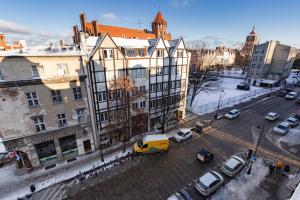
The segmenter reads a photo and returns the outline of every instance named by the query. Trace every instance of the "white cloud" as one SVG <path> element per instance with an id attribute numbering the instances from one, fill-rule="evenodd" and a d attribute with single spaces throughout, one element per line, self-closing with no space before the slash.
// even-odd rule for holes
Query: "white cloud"
<path id="1" fill-rule="evenodd" d="M 32 34 L 32 30 L 28 27 L 21 25 L 17 24 L 14 22 L 3 20 L 0 19 L 0 32 L 14 34 L 26 34 L 24 35 Z"/>
<path id="2" fill-rule="evenodd" d="M 195 1 L 193 0 L 170 0 L 170 3 L 169 4 L 173 7 L 185 7 L 190 5 Z"/>
<path id="3" fill-rule="evenodd" d="M 104 13 L 102 16 L 103 20 L 108 21 L 118 21 L 119 20 L 119 16 L 118 18 L 114 13 Z"/>
<path id="4" fill-rule="evenodd" d="M 224 46 L 230 48 L 236 48 L 238 49 L 242 47 L 243 43 L 244 42 L 232 40 L 228 40 L 224 38 L 216 36 L 210 35 L 200 39 L 191 41 L 187 41 L 186 44 L 192 48 L 195 44 L 200 47 L 210 49 L 214 49 L 218 46 Z"/>

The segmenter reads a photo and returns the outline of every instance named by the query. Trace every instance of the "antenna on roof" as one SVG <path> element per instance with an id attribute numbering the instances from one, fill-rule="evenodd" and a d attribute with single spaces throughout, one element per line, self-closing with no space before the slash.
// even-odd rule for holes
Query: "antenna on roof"
<path id="1" fill-rule="evenodd" d="M 139 16 L 138 26 L 140 30 L 142 28 L 141 25 L 144 24 L 141 20 L 141 18 Z"/>

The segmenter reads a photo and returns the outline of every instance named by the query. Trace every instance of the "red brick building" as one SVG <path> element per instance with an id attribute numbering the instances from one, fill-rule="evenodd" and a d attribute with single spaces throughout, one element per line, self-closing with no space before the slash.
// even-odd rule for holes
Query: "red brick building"
<path id="1" fill-rule="evenodd" d="M 17 41 L 16 41 L 11 45 L 7 44 L 5 40 L 5 36 L 4 34 L 0 32 L 0 51 L 5 51 L 9 50 L 18 49 L 22 48 L 22 45 Z"/>
<path id="2" fill-rule="evenodd" d="M 76 45 L 80 42 L 80 32 L 84 32 L 90 36 L 97 36 L 104 35 L 107 33 L 112 37 L 120 37 L 130 39 L 153 39 L 161 37 L 166 40 L 171 40 L 171 34 L 167 32 L 167 22 L 164 18 L 161 12 L 159 11 L 154 19 L 152 23 L 152 29 L 151 31 L 146 29 L 135 29 L 122 27 L 99 24 L 97 20 L 92 21 L 88 22 L 86 19 L 86 15 L 83 13 L 80 14 L 80 23 L 81 29 L 79 32 L 78 26 L 73 26 L 73 40 Z"/>

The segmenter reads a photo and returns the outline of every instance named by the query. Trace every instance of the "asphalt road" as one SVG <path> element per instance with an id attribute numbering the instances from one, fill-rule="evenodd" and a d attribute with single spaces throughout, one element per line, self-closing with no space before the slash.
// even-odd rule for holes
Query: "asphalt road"
<path id="1" fill-rule="evenodd" d="M 254 148 L 256 142 L 260 131 L 256 127 L 264 121 L 264 116 L 271 111 L 279 113 L 281 118 L 276 122 L 265 122 L 265 130 L 262 136 L 257 154 L 265 158 L 280 159 L 296 167 L 300 168 L 300 157 L 278 146 L 267 137 L 267 133 L 274 134 L 269 132 L 278 122 L 284 119 L 300 107 L 293 101 L 288 101 L 280 97 L 262 98 L 235 106 L 242 111 L 240 117 L 234 120 L 221 119 L 214 122 L 213 127 L 209 133 L 199 135 L 195 133 L 193 138 L 180 144 L 171 141 L 169 153 L 148 155 L 140 158 L 140 162 L 127 170 L 104 181 L 74 194 L 70 199 L 99 199 L 103 200 L 108 199 L 120 199 L 124 200 L 143 199 L 165 199 L 169 196 L 176 190 L 184 188 L 192 195 L 193 199 L 205 199 L 195 190 L 193 180 L 212 169 L 218 170 L 221 163 L 234 154 L 241 152 L 245 152 L 250 148 Z M 200 163 L 196 158 L 196 153 L 202 148 L 209 149 L 216 157 L 206 164 Z M 212 118 L 212 114 L 207 114 L 185 123 L 184 126 L 188 127 L 192 127 L 197 120 Z M 280 182 L 274 183 L 273 181 L 273 186 L 265 187 L 270 190 L 271 199 L 281 199 L 273 190 L 279 186 Z M 230 109 L 226 109 L 222 111 L 225 112 Z M 230 180 L 226 177 L 226 181 Z"/>

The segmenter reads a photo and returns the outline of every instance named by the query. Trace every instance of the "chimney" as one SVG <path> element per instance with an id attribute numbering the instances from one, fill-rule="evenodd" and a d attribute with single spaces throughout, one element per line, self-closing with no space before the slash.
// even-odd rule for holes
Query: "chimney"
<path id="1" fill-rule="evenodd" d="M 94 36 L 98 36 L 97 24 L 97 20 L 94 20 L 90 23 L 92 23 L 92 25 Z"/>
<path id="2" fill-rule="evenodd" d="M 79 39 L 79 35 L 78 26 L 76 25 L 74 26 L 73 27 L 73 40 L 74 44 L 78 44 L 79 42 L 78 37 Z"/>
<path id="3" fill-rule="evenodd" d="M 86 17 L 85 13 L 81 13 L 80 16 L 81 30 L 82 32 L 86 32 Z"/>

